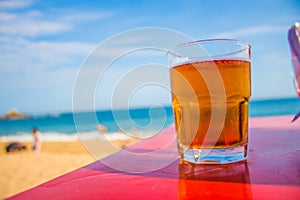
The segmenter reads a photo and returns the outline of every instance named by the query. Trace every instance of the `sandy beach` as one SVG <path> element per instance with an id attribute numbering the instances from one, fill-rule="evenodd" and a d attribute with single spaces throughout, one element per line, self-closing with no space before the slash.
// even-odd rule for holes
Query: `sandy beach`
<path id="1" fill-rule="evenodd" d="M 0 141 L 0 200 L 38 185 L 49 180 L 59 176 L 95 161 L 96 159 L 88 152 L 80 141 L 72 141 L 68 142 L 62 141 L 57 142 L 49 141 L 43 142 L 41 152 L 37 154 L 32 151 L 30 142 L 21 142 L 27 146 L 27 151 L 8 153 L 6 153 L 5 148 L 9 142 Z M 101 153 L 96 157 L 102 158 L 116 152 L 116 148 L 110 148 L 103 142 L 98 146 L 102 146 Z M 136 141 L 114 141 L 114 144 L 119 145 L 121 149 L 125 145 L 130 145 Z"/>

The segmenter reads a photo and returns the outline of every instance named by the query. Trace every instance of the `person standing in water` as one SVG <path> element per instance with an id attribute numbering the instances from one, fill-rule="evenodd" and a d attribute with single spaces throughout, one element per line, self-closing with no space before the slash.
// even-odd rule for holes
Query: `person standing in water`
<path id="1" fill-rule="evenodd" d="M 42 142 L 41 138 L 41 134 L 38 130 L 37 128 L 33 128 L 32 131 L 32 132 L 34 139 L 32 147 L 34 152 L 37 153 L 39 153 L 41 149 Z"/>

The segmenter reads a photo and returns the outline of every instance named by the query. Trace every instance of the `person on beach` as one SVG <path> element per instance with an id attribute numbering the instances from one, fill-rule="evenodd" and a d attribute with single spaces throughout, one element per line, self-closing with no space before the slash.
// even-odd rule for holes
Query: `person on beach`
<path id="1" fill-rule="evenodd" d="M 107 131 L 107 129 L 104 125 L 100 124 L 97 126 L 98 131 L 103 134 L 104 133 L 108 132 Z"/>
<path id="2" fill-rule="evenodd" d="M 37 128 L 33 128 L 32 131 L 32 132 L 34 139 L 32 147 L 34 152 L 37 153 L 39 153 L 41 149 L 42 142 L 41 138 L 41 134 L 38 130 Z"/>

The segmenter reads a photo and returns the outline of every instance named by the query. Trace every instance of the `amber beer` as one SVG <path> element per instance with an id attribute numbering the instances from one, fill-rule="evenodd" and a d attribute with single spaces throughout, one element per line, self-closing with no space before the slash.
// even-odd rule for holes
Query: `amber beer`
<path id="1" fill-rule="evenodd" d="M 250 61 L 239 59 L 215 59 L 217 60 L 202 61 L 180 64 L 171 68 L 170 73 L 172 96 L 172 104 L 174 112 L 179 152 L 182 158 L 184 155 L 184 151 L 199 149 L 223 149 L 242 148 L 247 149 L 248 135 L 248 101 L 251 95 L 250 72 Z M 216 70 L 216 67 L 219 72 L 223 82 L 226 96 L 226 112 L 224 124 L 221 133 L 215 133 L 218 137 L 216 141 L 205 140 L 209 125 L 215 126 L 211 123 L 212 107 L 212 96 L 217 99 L 219 94 L 211 94 L 206 83 L 205 79 L 201 74 L 209 74 L 210 70 Z M 214 109 L 218 109 L 221 105 L 214 105 Z M 199 117 L 192 117 L 198 114 L 199 112 Z M 193 90 L 187 90 L 189 86 Z M 196 98 L 191 97 L 196 94 Z M 207 73 L 199 73 L 201 72 L 209 72 Z M 190 127 L 196 127 L 195 129 Z"/>

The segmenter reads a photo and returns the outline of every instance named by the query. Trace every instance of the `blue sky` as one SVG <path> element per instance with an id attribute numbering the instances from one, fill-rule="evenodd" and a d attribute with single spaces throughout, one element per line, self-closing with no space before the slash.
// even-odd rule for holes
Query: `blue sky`
<path id="1" fill-rule="evenodd" d="M 218 1 L 191 0 L 183 1 L 166 0 L 142 1 L 79 1 L 64 0 L 58 1 L 18 0 L 0 0 L 0 89 L 1 93 L 0 108 L 0 113 L 6 113 L 10 108 L 15 107 L 20 111 L 30 113 L 71 111 L 74 85 L 80 67 L 92 50 L 96 48 L 99 44 L 112 36 L 131 29 L 146 27 L 166 28 L 180 32 L 196 40 L 210 38 L 233 38 L 245 41 L 252 45 L 252 99 L 296 97 L 291 76 L 292 71 L 290 51 L 287 39 L 287 31 L 296 21 L 300 21 L 300 2 L 296 0 L 290 0 Z M 149 104 L 155 98 L 152 102 L 166 104 L 169 100 L 164 93 L 161 97 L 141 91 L 132 101 L 133 105 L 141 106 Z M 102 109 L 108 107 L 108 101 L 99 102 L 95 104 L 96 109 Z M 108 86 L 112 84 L 109 80 L 98 87 Z M 140 98 L 148 99 L 141 103 Z"/>

